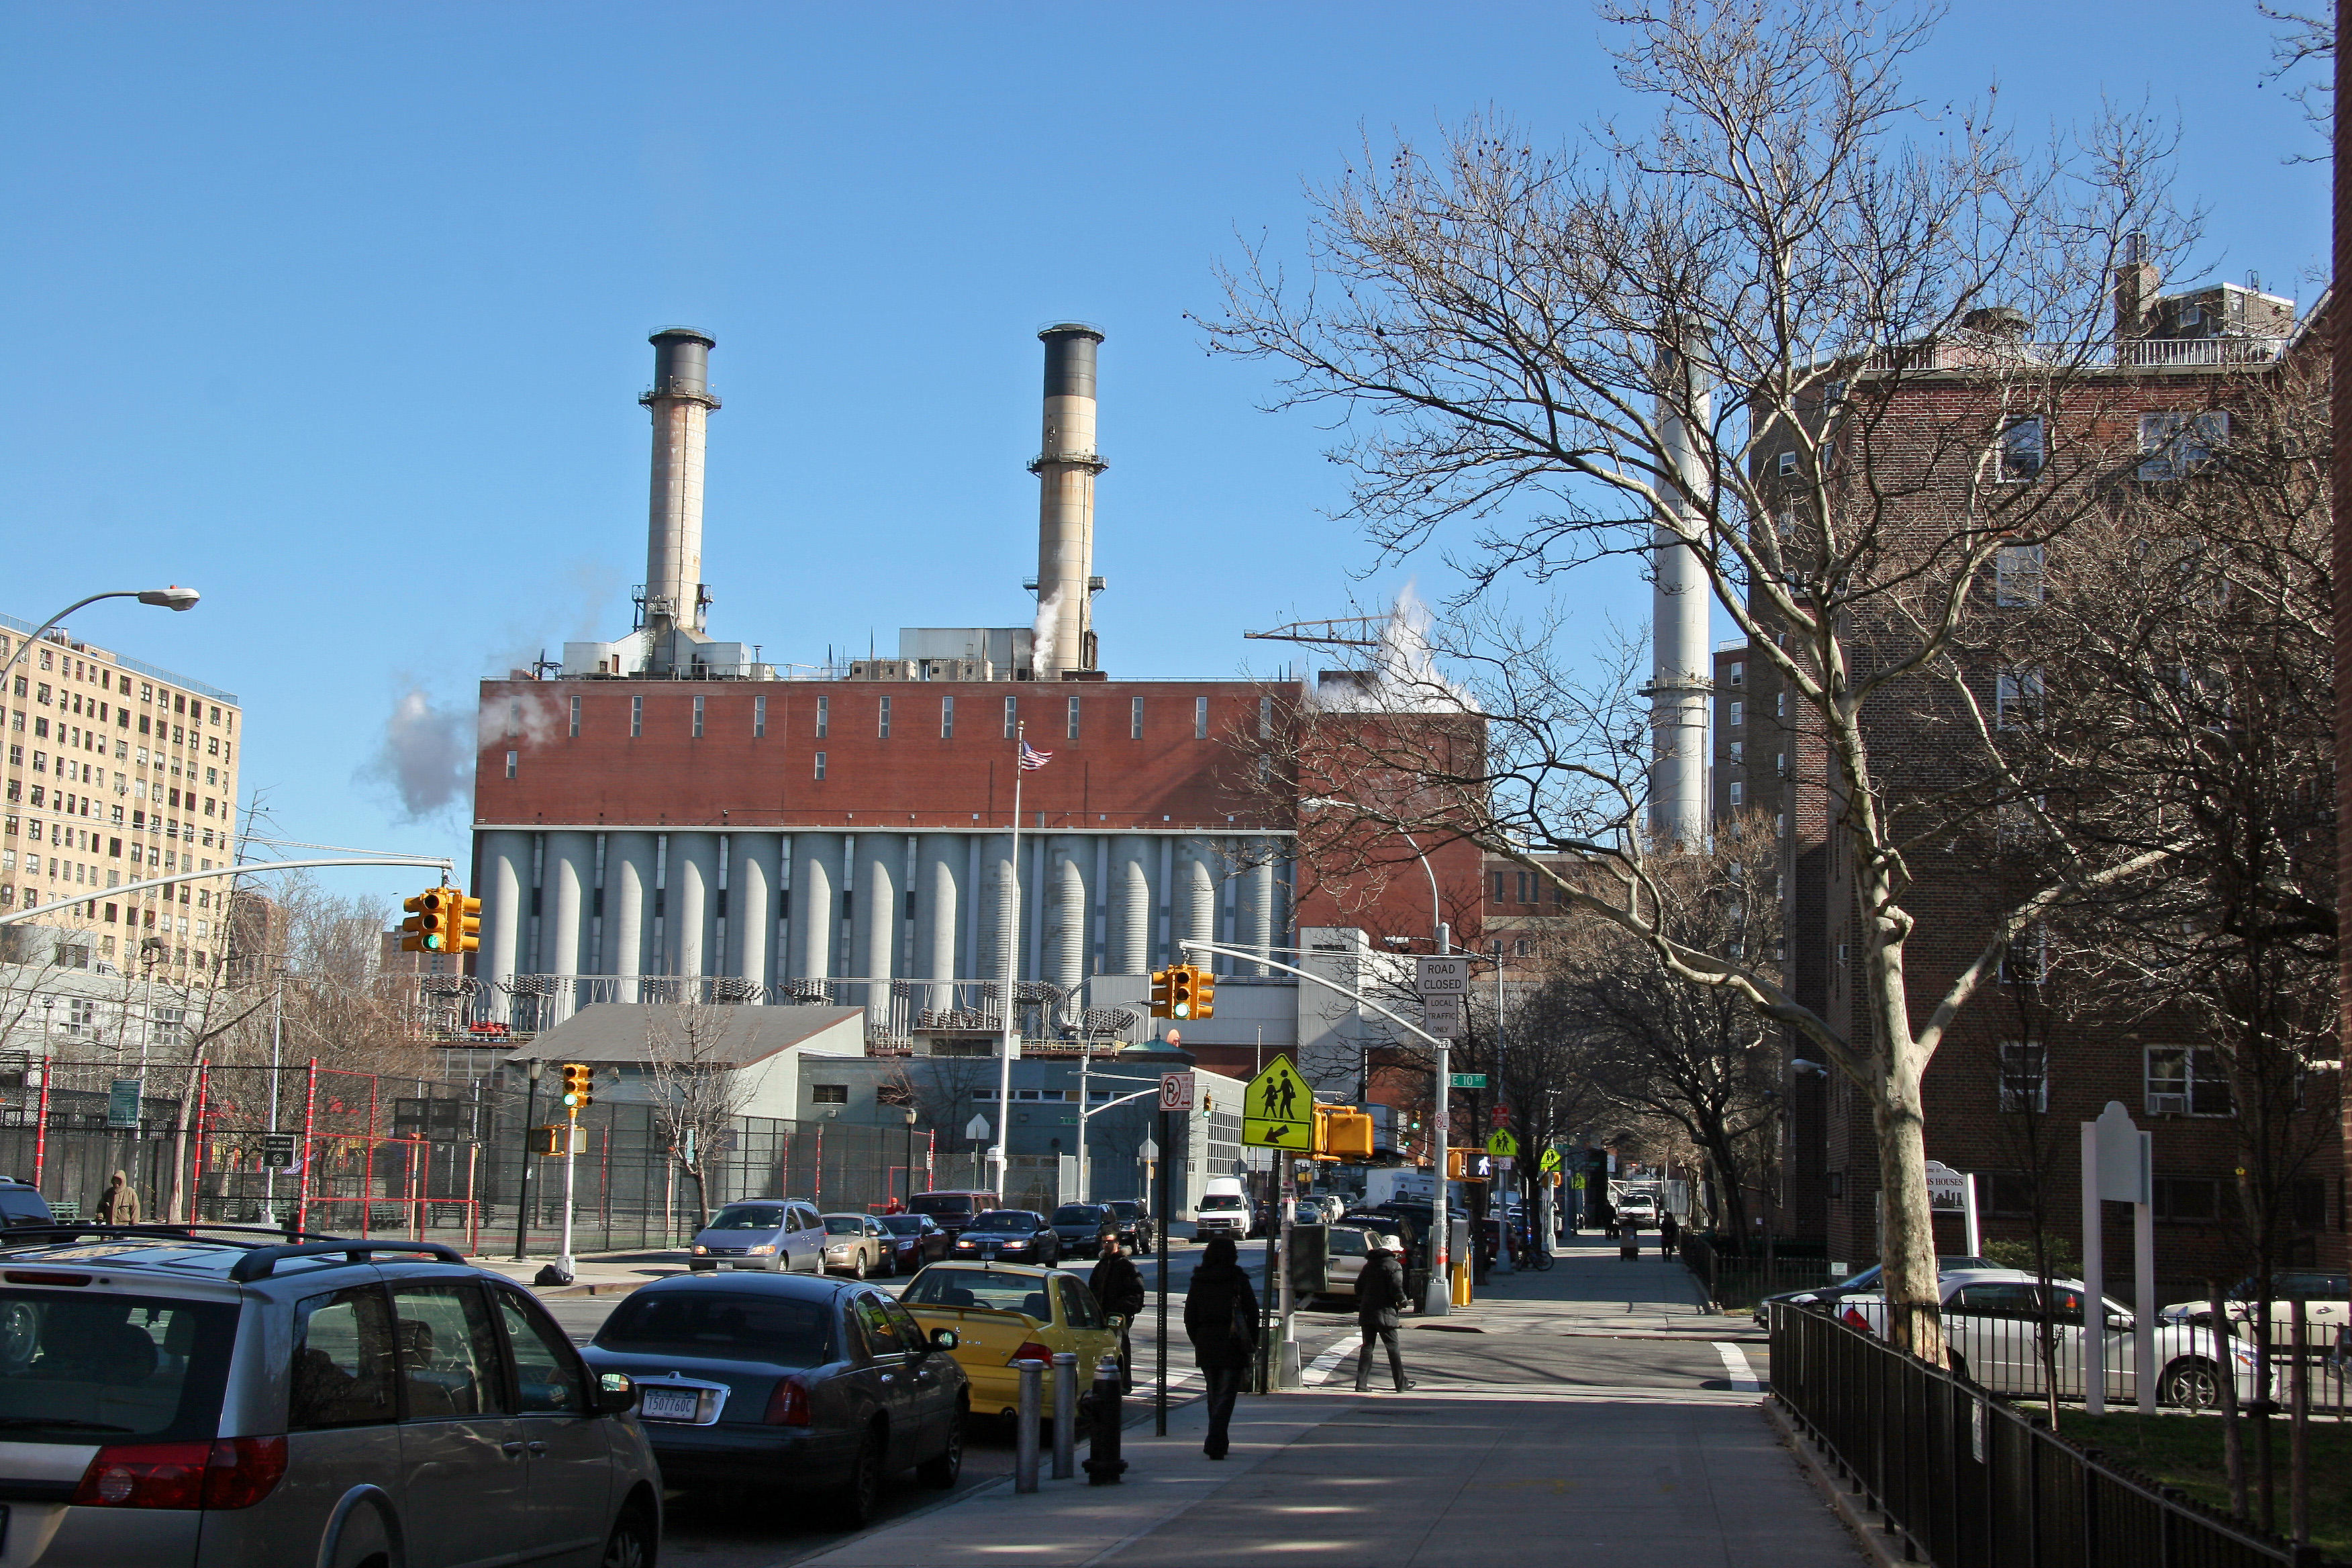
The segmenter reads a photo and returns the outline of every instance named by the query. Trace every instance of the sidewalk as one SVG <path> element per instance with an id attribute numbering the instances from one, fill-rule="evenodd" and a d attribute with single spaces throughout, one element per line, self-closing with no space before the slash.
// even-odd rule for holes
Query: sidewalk
<path id="1" fill-rule="evenodd" d="M 1545 1562 L 1603 1553 L 1611 1568 L 1830 1568 L 1862 1562 L 1853 1543 L 1760 1415 L 1755 1371 L 1727 1333 L 1750 1322 L 1706 1314 L 1678 1262 L 1619 1263 L 1612 1243 L 1570 1247 L 1551 1271 L 1496 1277 L 1494 1289 L 1446 1319 L 1409 1319 L 1404 1348 L 1414 1391 L 1354 1394 L 1352 1344 L 1336 1343 L 1314 1362 L 1306 1392 L 1242 1399 L 1233 1425 L 1231 1458 L 1212 1463 L 1201 1452 L 1206 1409 L 1197 1401 L 1172 1413 L 1167 1438 L 1127 1432 L 1125 1485 L 1090 1489 L 1081 1475 L 1021 1496 L 1007 1479 L 803 1561 L 812 1568 L 951 1568 L 982 1563 L 1167 1568 L 1323 1560 L 1359 1568 L 1444 1568 L 1535 1552 Z M 1307 1354 L 1339 1336 L 1345 1321 L 1321 1317 L 1300 1330 Z"/>
<path id="2" fill-rule="evenodd" d="M 535 1293 L 546 1298 L 615 1294 L 635 1289 L 657 1279 L 688 1271 L 683 1254 L 676 1251 L 629 1251 L 574 1257 L 573 1283 L 569 1286 L 534 1287 Z M 541 1269 L 553 1259 L 538 1256 L 518 1263 L 508 1256 L 477 1256 L 468 1260 L 475 1265 L 530 1287 Z"/>

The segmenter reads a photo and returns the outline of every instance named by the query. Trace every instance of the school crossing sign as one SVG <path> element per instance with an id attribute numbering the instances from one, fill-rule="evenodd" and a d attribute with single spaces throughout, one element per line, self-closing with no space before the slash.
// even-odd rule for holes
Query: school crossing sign
<path id="1" fill-rule="evenodd" d="M 1305 1152 L 1311 1149 L 1312 1094 L 1286 1056 L 1277 1056 L 1252 1079 L 1244 1096 L 1242 1142 L 1246 1145 Z"/>

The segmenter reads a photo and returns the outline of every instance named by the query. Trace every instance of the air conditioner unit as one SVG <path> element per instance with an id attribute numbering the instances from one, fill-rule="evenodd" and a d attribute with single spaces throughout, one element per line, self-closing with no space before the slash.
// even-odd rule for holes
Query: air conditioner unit
<path id="1" fill-rule="evenodd" d="M 2189 1110 L 2189 1097 L 2185 1094 L 2161 1094 L 2150 1093 L 2146 1098 L 2147 1113 L 2151 1115 L 2186 1115 Z"/>

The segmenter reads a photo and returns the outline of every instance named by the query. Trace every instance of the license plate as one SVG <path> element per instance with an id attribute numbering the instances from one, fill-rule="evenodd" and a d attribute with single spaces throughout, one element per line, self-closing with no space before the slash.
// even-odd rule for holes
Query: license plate
<path id="1" fill-rule="evenodd" d="M 645 1387 L 641 1394 L 641 1413 L 646 1419 L 692 1422 L 698 1414 L 699 1396 L 697 1391 Z"/>

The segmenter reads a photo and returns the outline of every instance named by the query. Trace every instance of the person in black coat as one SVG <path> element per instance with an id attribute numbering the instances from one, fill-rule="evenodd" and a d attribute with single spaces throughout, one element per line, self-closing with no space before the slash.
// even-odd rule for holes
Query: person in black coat
<path id="1" fill-rule="evenodd" d="M 1672 1258 L 1677 1247 L 1679 1226 L 1676 1215 L 1670 1211 L 1664 1214 L 1661 1220 L 1661 1237 L 1662 1257 Z"/>
<path id="2" fill-rule="evenodd" d="M 1395 1390 L 1399 1394 L 1416 1385 L 1405 1376 L 1398 1336 L 1401 1325 L 1400 1310 L 1406 1302 L 1405 1278 L 1391 1238 L 1374 1233 L 1367 1242 L 1367 1258 L 1358 1277 L 1356 1289 L 1359 1328 L 1362 1336 L 1355 1384 L 1359 1393 L 1367 1392 L 1375 1343 L 1384 1344 Z"/>
<path id="3" fill-rule="evenodd" d="M 1206 1384 L 1209 1426 L 1203 1452 L 1213 1459 L 1224 1459 L 1229 1447 L 1228 1426 L 1240 1388 L 1255 1352 L 1259 1307 L 1248 1277 L 1239 1265 L 1236 1243 L 1229 1237 L 1216 1237 L 1207 1243 L 1202 1262 L 1195 1268 L 1184 1305 L 1184 1325 Z"/>
<path id="4" fill-rule="evenodd" d="M 1133 1374 L 1129 1325 L 1143 1310 L 1147 1298 L 1144 1282 L 1136 1264 L 1123 1254 L 1116 1237 L 1105 1239 L 1101 1254 L 1089 1277 L 1089 1289 L 1104 1315 L 1120 1317 L 1120 1370 L 1123 1388 L 1131 1390 Z"/>

